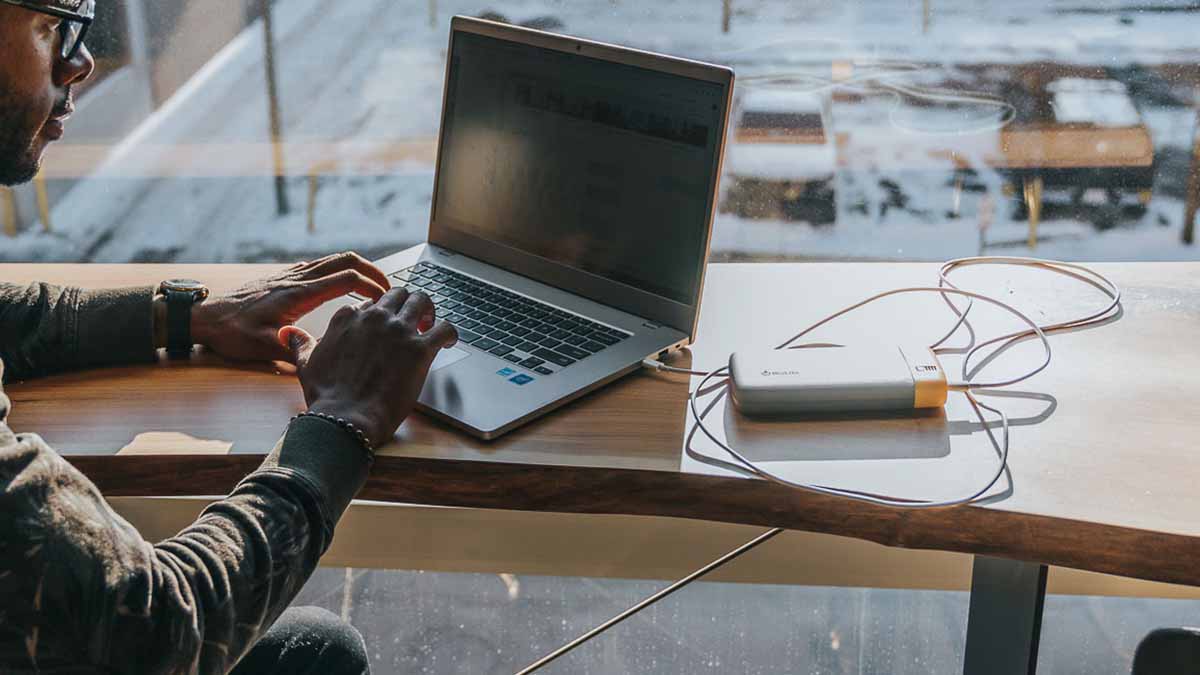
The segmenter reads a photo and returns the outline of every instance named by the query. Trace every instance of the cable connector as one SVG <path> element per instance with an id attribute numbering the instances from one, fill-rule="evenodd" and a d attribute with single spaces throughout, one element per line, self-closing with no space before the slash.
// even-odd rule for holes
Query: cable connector
<path id="1" fill-rule="evenodd" d="M 642 361 L 642 367 L 658 372 L 663 372 L 701 376 L 709 375 L 709 371 L 697 371 L 669 366 L 653 358 L 647 358 Z"/>

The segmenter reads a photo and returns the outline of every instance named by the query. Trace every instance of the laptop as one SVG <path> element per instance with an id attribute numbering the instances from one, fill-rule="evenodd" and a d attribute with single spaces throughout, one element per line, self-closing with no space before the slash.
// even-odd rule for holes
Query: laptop
<path id="1" fill-rule="evenodd" d="M 691 343 L 695 334 L 726 139 L 734 74 L 726 68 L 471 18 L 455 17 L 452 21 L 428 242 L 376 262 L 395 285 L 429 293 L 440 317 L 456 325 L 461 343 L 436 357 L 417 409 L 483 439 L 492 439 L 637 369 L 644 358 L 659 357 Z M 350 298 L 324 305 L 299 324 L 319 336 L 339 306 L 356 301 Z"/>

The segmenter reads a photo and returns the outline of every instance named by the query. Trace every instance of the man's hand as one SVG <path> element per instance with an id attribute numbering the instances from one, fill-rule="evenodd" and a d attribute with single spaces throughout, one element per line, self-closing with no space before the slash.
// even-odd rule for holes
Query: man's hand
<path id="1" fill-rule="evenodd" d="M 410 294 L 404 287 L 388 291 L 378 302 L 366 301 L 356 306 L 343 307 L 333 317 L 324 337 L 318 342 L 304 330 L 294 326 L 283 327 L 278 334 L 279 342 L 291 351 L 309 410 L 344 418 L 363 430 L 373 445 L 379 446 L 391 439 L 400 425 L 413 410 L 431 365 L 439 350 L 453 346 L 459 337 L 453 325 L 435 319 L 433 302 L 423 293 Z"/>
<path id="2" fill-rule="evenodd" d="M 240 360 L 293 360 L 293 353 L 278 341 L 279 328 L 292 324 L 324 303 L 352 292 L 377 300 L 391 287 L 387 278 L 379 269 L 355 253 L 341 253 L 316 260 L 297 264 L 279 274 L 252 282 L 226 295 L 214 296 L 193 307 L 191 329 L 194 341 L 229 359 Z"/>

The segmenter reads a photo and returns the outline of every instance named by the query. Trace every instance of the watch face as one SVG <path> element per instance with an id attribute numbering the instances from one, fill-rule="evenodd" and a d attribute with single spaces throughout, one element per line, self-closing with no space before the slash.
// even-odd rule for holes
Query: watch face
<path id="1" fill-rule="evenodd" d="M 198 299 L 203 299 L 207 297 L 209 290 L 206 285 L 199 281 L 188 279 L 171 279 L 163 282 L 160 289 L 160 292 L 172 291 L 177 292 L 190 292 L 195 294 Z"/>

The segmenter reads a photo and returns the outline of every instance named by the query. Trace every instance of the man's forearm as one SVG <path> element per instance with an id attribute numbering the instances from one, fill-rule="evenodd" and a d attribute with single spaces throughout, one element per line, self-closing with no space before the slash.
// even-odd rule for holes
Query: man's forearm
<path id="1" fill-rule="evenodd" d="M 19 286 L 0 283 L 0 356 L 7 365 L 6 378 L 10 380 L 26 379 L 56 372 L 87 367 L 151 361 L 155 358 L 155 328 L 152 287 L 90 291 L 41 283 Z"/>
<path id="2" fill-rule="evenodd" d="M 245 479 L 228 497 L 210 506 L 195 523 L 172 538 L 152 546 L 108 506 L 92 484 L 34 435 L 15 435 L 0 421 L 0 511 L 6 515 L 0 524 L 0 672 L 23 672 L 56 666 L 90 666 L 114 672 L 226 673 L 269 627 L 300 590 L 331 541 L 334 525 L 365 479 L 367 460 L 355 441 L 340 428 L 310 417 L 297 420 L 263 467 Z"/>

